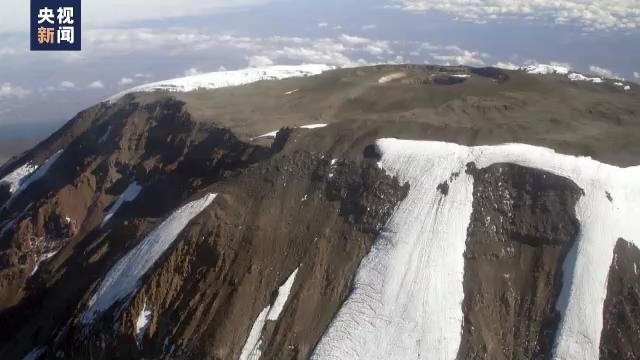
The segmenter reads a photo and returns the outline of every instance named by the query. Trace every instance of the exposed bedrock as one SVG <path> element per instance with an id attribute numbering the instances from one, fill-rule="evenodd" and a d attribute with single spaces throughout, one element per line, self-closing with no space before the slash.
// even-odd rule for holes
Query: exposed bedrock
<path id="1" fill-rule="evenodd" d="M 630 360 L 640 358 L 640 250 L 633 244 L 623 239 L 619 239 L 616 244 L 613 260 L 610 268 L 607 285 L 607 295 L 604 305 L 604 319 L 600 345 L 600 360 Z"/>
<path id="2" fill-rule="evenodd" d="M 463 333 L 458 359 L 544 359 L 549 356 L 560 315 L 554 307 L 562 286 L 562 264 L 579 231 L 579 224 L 575 212 L 575 206 L 582 193 L 580 188 L 570 180 L 542 171 L 511 164 L 496 164 L 480 170 L 470 163 L 467 170 L 474 176 L 473 211 L 468 231 L 467 246 L 465 253 L 464 297 L 463 308 L 464 316 Z"/>
<path id="3" fill-rule="evenodd" d="M 374 161 L 334 161 L 321 155 L 307 152 L 285 153 L 244 171 L 241 176 L 212 186 L 209 190 L 220 194 L 215 202 L 180 235 L 176 243 L 146 277 L 140 290 L 129 301 L 114 306 L 91 326 L 72 325 L 55 348 L 69 358 L 88 359 L 110 359 L 115 355 L 122 359 L 153 358 L 238 359 L 259 312 L 274 303 L 277 291 L 294 271 L 299 270 L 278 320 L 267 320 L 260 334 L 259 350 L 264 359 L 306 359 L 347 296 L 357 267 L 395 207 L 408 190 L 377 167 Z M 147 327 L 141 335 L 135 324 L 143 309 L 150 313 Z"/>
<path id="4" fill-rule="evenodd" d="M 155 189 L 167 202 L 156 200 L 156 205 L 137 212 L 141 216 L 159 217 L 197 190 L 224 177 L 226 172 L 245 167 L 270 156 L 278 151 L 275 147 L 256 146 L 239 141 L 230 130 L 192 121 L 189 113 L 183 110 L 183 103 L 172 99 L 145 104 L 124 102 L 99 112 L 88 111 L 80 115 L 69 124 L 91 123 L 91 127 L 67 126 L 54 136 L 71 139 L 60 149 L 50 149 L 44 152 L 58 154 L 46 173 L 22 192 L 16 192 L 0 213 L 0 309 L 16 304 L 31 291 L 26 286 L 38 263 L 45 260 L 48 255 L 56 253 L 68 243 L 74 243 L 100 236 L 94 231 L 102 222 L 105 214 L 130 183 L 136 181 L 147 190 Z M 116 213 L 113 222 L 121 221 Z"/>

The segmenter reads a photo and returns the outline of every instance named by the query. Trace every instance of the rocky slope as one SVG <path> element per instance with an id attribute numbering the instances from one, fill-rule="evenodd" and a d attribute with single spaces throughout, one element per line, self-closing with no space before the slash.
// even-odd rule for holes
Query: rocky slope
<path id="1" fill-rule="evenodd" d="M 628 90 L 612 81 L 573 81 L 564 74 L 530 74 L 525 71 L 427 66 L 383 66 L 328 71 L 320 75 L 264 81 L 242 86 L 188 89 L 183 93 L 159 83 L 161 91 L 124 94 L 82 112 L 46 140 L 0 168 L 0 329 L 1 359 L 389 359 L 464 359 L 635 358 L 639 327 L 637 290 L 633 287 L 639 232 L 633 221 L 640 198 L 638 162 L 640 151 L 640 96 L 633 83 Z M 538 147 L 483 146 L 503 143 L 525 143 L 554 149 L 563 156 Z M 253 80 L 232 79 L 227 86 L 269 78 L 261 75 Z M 603 294 L 600 304 L 586 293 Z M 383 137 L 421 140 L 407 143 Z"/>

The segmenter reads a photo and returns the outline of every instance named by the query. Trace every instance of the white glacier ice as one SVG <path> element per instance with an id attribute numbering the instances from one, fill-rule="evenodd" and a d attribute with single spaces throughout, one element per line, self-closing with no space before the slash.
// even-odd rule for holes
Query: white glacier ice
<path id="1" fill-rule="evenodd" d="M 277 130 L 267 133 L 261 135 L 256 137 L 256 139 L 258 138 L 271 137 L 275 138 L 276 137 L 279 130 Z"/>
<path id="2" fill-rule="evenodd" d="M 307 125 L 303 125 L 298 128 L 307 129 L 312 129 L 323 128 L 329 125 L 327 124 L 311 124 Z M 256 137 L 254 139 L 267 137 L 271 137 L 275 138 L 280 130 L 276 130 Z"/>
<path id="3" fill-rule="evenodd" d="M 101 227 L 105 225 L 115 214 L 124 203 L 133 201 L 139 194 L 142 189 L 143 188 L 136 183 L 138 182 L 133 182 L 126 188 L 124 192 L 120 195 L 116 201 L 111 207 L 108 212 L 105 216 L 102 222 Z"/>
<path id="4" fill-rule="evenodd" d="M 140 347 L 145 333 L 150 321 L 152 313 L 150 309 L 148 311 L 146 303 L 145 303 L 136 320 L 135 328 L 135 332 L 136 342 L 139 348 Z"/>
<path id="5" fill-rule="evenodd" d="M 306 64 L 297 66 L 275 66 L 251 68 L 233 71 L 213 72 L 141 85 L 121 92 L 107 99 L 108 102 L 115 102 L 123 96 L 129 93 L 138 92 L 152 92 L 158 90 L 163 90 L 173 92 L 185 92 L 194 91 L 200 89 L 213 89 L 243 85 L 265 80 L 277 80 L 296 77 L 303 77 L 321 74 L 321 73 L 335 68 L 331 66 L 318 64 Z"/>
<path id="6" fill-rule="evenodd" d="M 24 357 L 23 360 L 35 360 L 39 359 L 42 354 L 46 351 L 46 347 L 38 347 L 36 348 L 35 348 Z"/>
<path id="7" fill-rule="evenodd" d="M 260 312 L 260 313 L 254 323 L 240 355 L 239 360 L 259 360 L 261 356 L 261 339 L 262 331 L 266 322 L 266 318 L 268 314 L 270 309 L 270 304 Z"/>
<path id="8" fill-rule="evenodd" d="M 0 184 L 7 184 L 10 186 L 9 190 L 12 194 L 16 192 L 27 177 L 33 173 L 39 167 L 30 163 L 21 166 L 0 180 Z"/>
<path id="9" fill-rule="evenodd" d="M 1 208 L 8 208 L 18 196 L 24 191 L 31 185 L 44 177 L 52 166 L 62 154 L 64 150 L 59 150 L 42 163 L 42 165 L 34 169 L 35 170 L 31 174 L 20 179 L 20 183 L 18 187 L 6 203 Z M 7 230 L 7 226 L 2 230 L 2 234 Z M 13 222 L 14 223 L 19 219 L 14 219 Z"/>
<path id="10" fill-rule="evenodd" d="M 112 130 L 112 126 L 109 126 L 106 132 L 102 135 L 98 141 L 99 144 L 103 143 L 107 140 L 110 135 Z"/>
<path id="11" fill-rule="evenodd" d="M 283 285 L 279 286 L 277 298 L 272 305 L 267 305 L 258 316 L 254 323 L 240 355 L 239 360 L 259 360 L 261 356 L 262 331 L 267 321 L 277 321 L 289 297 L 291 289 L 295 281 L 299 268 L 297 268 L 288 278 Z"/>
<path id="12" fill-rule="evenodd" d="M 42 165 L 38 167 L 37 166 L 33 167 L 31 172 L 20 179 L 19 186 L 14 190 L 12 198 L 16 197 L 25 190 L 32 184 L 44 177 L 52 166 L 62 154 L 63 150 L 59 150 L 42 163 Z M 4 205 L 8 206 L 11 199 Z"/>
<path id="13" fill-rule="evenodd" d="M 174 212 L 150 233 L 142 241 L 119 260 L 106 275 L 90 301 L 81 321 L 85 324 L 91 323 L 95 317 L 110 307 L 117 301 L 123 299 L 136 290 L 139 280 L 153 265 L 160 256 L 167 250 L 190 221 L 210 205 L 215 198 L 217 194 L 208 194 L 203 197 L 185 205 Z"/>
<path id="14" fill-rule="evenodd" d="M 621 82 L 615 82 L 614 85 L 623 88 L 623 90 L 627 91 L 631 90 L 631 89 L 630 85 L 626 85 L 625 83 Z"/>
<path id="15" fill-rule="evenodd" d="M 461 305 L 463 298 L 464 253 L 467 228 L 472 208 L 472 178 L 464 172 L 469 157 L 466 148 L 454 144 L 384 140 L 377 142 L 382 155 L 380 166 L 391 174 L 398 176 L 400 183 L 410 182 L 410 192 L 396 210 L 368 255 L 362 262 L 356 276 L 353 291 L 320 341 L 313 355 L 313 359 L 455 359 L 460 341 L 460 332 L 463 315 Z M 449 195 L 445 197 L 436 188 L 438 184 L 448 179 L 456 172 L 460 175 L 451 182 Z"/>
<path id="16" fill-rule="evenodd" d="M 45 253 L 38 257 L 35 264 L 34 268 L 29 276 L 33 276 L 37 271 L 38 270 L 41 263 L 51 258 L 57 254 L 58 250 L 57 250 L 46 253 Z"/>
<path id="17" fill-rule="evenodd" d="M 276 299 L 273 305 L 267 315 L 267 320 L 273 321 L 277 321 L 289 297 L 291 289 L 295 281 L 296 276 L 298 272 L 297 268 L 289 277 L 285 283 L 278 289 L 278 294 Z"/>
<path id="18" fill-rule="evenodd" d="M 557 65 L 538 64 L 534 65 L 529 65 L 520 69 L 530 74 L 543 74 L 541 75 L 556 74 L 565 75 L 569 73 L 569 68 L 565 66 Z"/>
<path id="19" fill-rule="evenodd" d="M 381 77 L 378 81 L 379 84 L 383 84 L 391 82 L 396 80 L 400 80 L 408 76 L 407 75 L 407 74 L 403 72 L 396 72 L 398 73 L 394 73 Z"/>
<path id="20" fill-rule="evenodd" d="M 307 129 L 312 129 L 323 128 L 329 125 L 327 124 L 309 124 L 311 125 L 306 125 L 300 126 L 300 128 Z"/>
<path id="21" fill-rule="evenodd" d="M 64 150 L 59 150 L 48 158 L 35 172 L 24 181 L 14 195 L 15 197 L 20 193 L 26 189 L 32 184 L 39 180 L 45 176 L 49 170 L 55 163 L 62 154 Z"/>
<path id="22" fill-rule="evenodd" d="M 462 324 L 463 278 L 464 266 L 463 255 L 472 204 L 473 179 L 464 172 L 466 164 L 473 161 L 479 169 L 497 163 L 511 163 L 543 170 L 572 180 L 585 191 L 576 206 L 576 213 L 581 225 L 581 232 L 563 266 L 563 286 L 557 306 L 562 315 L 552 357 L 559 360 L 580 359 L 598 359 L 607 277 L 617 239 L 621 237 L 640 245 L 640 213 L 640 167 L 621 168 L 601 163 L 590 158 L 562 155 L 545 148 L 519 144 L 468 147 L 439 142 L 382 139 L 377 142 L 382 158 L 380 163 L 385 170 L 412 185 L 407 198 L 401 202 L 367 257 L 363 260 L 356 276 L 353 290 L 313 353 L 313 359 L 455 359 L 460 342 Z M 447 179 L 451 187 L 447 196 L 440 194 L 435 188 Z M 606 197 L 607 192 L 613 197 L 612 202 Z"/>
<path id="23" fill-rule="evenodd" d="M 583 81 L 597 83 L 601 83 L 605 82 L 600 78 L 596 77 L 591 78 L 578 73 L 572 73 L 568 75 L 568 78 L 572 81 Z"/>

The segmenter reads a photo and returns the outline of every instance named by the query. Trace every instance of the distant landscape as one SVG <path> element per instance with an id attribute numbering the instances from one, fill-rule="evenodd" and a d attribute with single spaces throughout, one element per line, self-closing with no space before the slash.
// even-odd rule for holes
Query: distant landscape
<path id="1" fill-rule="evenodd" d="M 48 136 L 60 126 L 63 122 L 48 122 L 43 124 L 39 123 L 13 124 L 0 124 L 0 166 L 13 156 L 17 155 L 31 147 Z"/>

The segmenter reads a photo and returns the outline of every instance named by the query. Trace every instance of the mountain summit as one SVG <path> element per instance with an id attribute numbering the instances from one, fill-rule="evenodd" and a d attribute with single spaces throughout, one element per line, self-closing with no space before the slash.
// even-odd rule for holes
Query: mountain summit
<path id="1" fill-rule="evenodd" d="M 386 65 L 347 69 L 305 64 L 300 67 L 274 67 L 201 75 L 146 85 L 126 91 L 83 111 L 46 140 L 0 167 L 0 358 L 5 359 L 501 359 L 636 359 L 640 357 L 640 222 L 640 94 L 636 84 L 574 73 L 559 67 L 537 65 L 517 70 L 417 65 Z"/>

